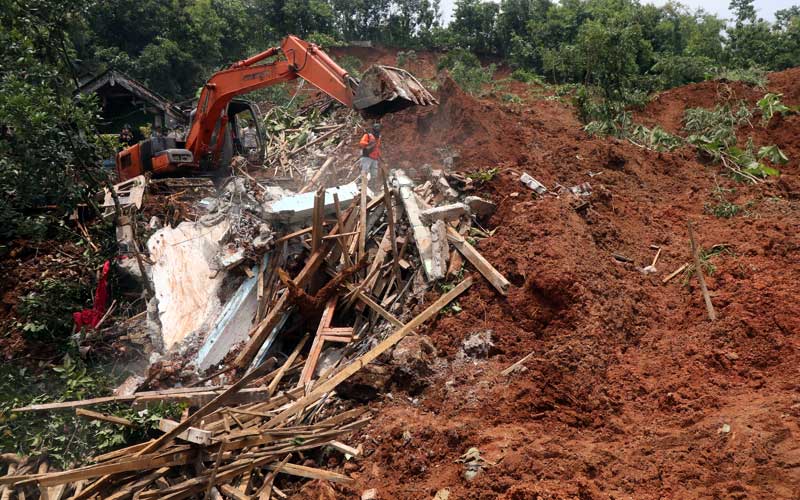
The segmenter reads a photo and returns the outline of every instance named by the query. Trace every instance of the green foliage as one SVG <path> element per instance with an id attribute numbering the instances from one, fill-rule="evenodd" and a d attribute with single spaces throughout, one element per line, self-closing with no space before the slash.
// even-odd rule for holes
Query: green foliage
<path id="1" fill-rule="evenodd" d="M 450 52 L 440 59 L 437 66 L 439 70 L 447 69 L 455 82 L 465 91 L 474 95 L 481 95 L 485 86 L 491 83 L 494 74 L 496 70 L 496 66 L 493 63 L 485 67 L 481 66 L 479 59 L 472 53 L 462 49 L 458 49 Z"/>
<path id="2" fill-rule="evenodd" d="M 61 51 L 66 30 L 75 18 L 79 19 L 80 3 L 76 1 L 53 1 L 44 8 L 31 9 L 19 3 L 10 3 L 1 9 L 0 21 L 4 27 L 0 32 L 0 43 L 4 48 L 0 55 L 0 169 L 0 240 L 14 237 L 41 238 L 49 235 L 53 220 L 41 215 L 40 208 L 48 205 L 59 207 L 65 213 L 75 208 L 79 203 L 86 202 L 104 177 L 99 160 L 110 152 L 95 132 L 97 100 L 89 97 L 73 98 L 74 83 L 69 77 L 72 69 L 65 65 L 66 54 Z"/>
<path id="3" fill-rule="evenodd" d="M 418 58 L 416 51 L 412 50 L 406 51 L 398 51 L 396 58 L 396 62 L 397 66 L 401 67 L 405 67 L 411 62 L 416 62 Z"/>
<path id="4" fill-rule="evenodd" d="M 782 94 L 767 93 L 757 102 L 757 106 L 760 108 L 762 115 L 762 124 L 766 126 L 774 115 L 776 112 L 784 116 L 788 114 L 796 113 L 800 112 L 800 106 L 787 106 L 781 102 Z"/>
<path id="5" fill-rule="evenodd" d="M 735 194 L 735 189 L 727 189 L 717 186 L 712 194 L 713 202 L 705 205 L 705 211 L 719 218 L 731 218 L 744 212 L 745 212 L 745 208 L 732 202 L 728 198 L 728 194 Z"/>
<path id="6" fill-rule="evenodd" d="M 657 57 L 657 61 L 651 70 L 658 75 L 661 81 L 661 87 L 666 88 L 670 88 L 704 80 L 706 76 L 713 70 L 714 62 L 711 58 L 703 56 L 694 56 L 675 54 L 662 54 Z"/>
<path id="7" fill-rule="evenodd" d="M 724 68 L 718 71 L 715 76 L 714 79 L 726 81 L 735 81 L 742 82 L 749 85 L 760 88 L 764 88 L 767 81 L 766 72 L 762 67 L 750 66 L 752 67 L 740 68 Z"/>
<path id="8" fill-rule="evenodd" d="M 499 168 L 495 167 L 467 174 L 467 177 L 471 179 L 482 183 L 489 182 L 499 173 Z"/>
<path id="9" fill-rule="evenodd" d="M 350 55 L 346 55 L 346 56 L 339 58 L 337 62 L 343 69 L 347 70 L 350 75 L 357 77 L 357 78 L 361 76 L 361 68 L 363 63 L 360 59 L 354 56 Z"/>
<path id="10" fill-rule="evenodd" d="M 79 418 L 69 411 L 12 413 L 11 409 L 32 404 L 91 398 L 109 394 L 111 389 L 118 384 L 118 378 L 105 367 L 90 368 L 80 361 L 75 361 L 67 355 L 61 365 L 45 369 L 40 373 L 6 364 L 0 367 L 0 446 L 5 450 L 12 450 L 25 455 L 47 454 L 56 466 L 64 468 L 79 465 L 89 457 L 115 449 L 130 442 L 144 440 L 161 417 L 176 418 L 182 409 L 179 405 L 162 405 L 149 408 L 143 412 L 138 412 L 126 407 L 107 405 L 96 410 L 127 418 L 137 424 L 137 428 L 129 429 L 102 422 Z"/>
<path id="11" fill-rule="evenodd" d="M 519 104 L 523 103 L 523 99 L 519 96 L 515 94 L 511 93 L 506 93 L 502 95 L 502 100 L 509 103 L 514 104 Z"/>
<path id="12" fill-rule="evenodd" d="M 516 80 L 524 83 L 542 85 L 545 83 L 543 78 L 535 73 L 529 70 L 522 68 L 518 68 L 512 72 L 511 77 Z"/>
<path id="13" fill-rule="evenodd" d="M 54 340 L 59 339 L 63 342 L 71 333 L 73 328 L 72 319 L 72 313 L 83 308 L 91 299 L 90 289 L 78 282 L 53 279 L 48 278 L 41 281 L 35 290 L 31 291 L 22 298 L 18 307 L 19 321 L 17 326 L 29 339 L 44 340 Z"/>
<path id="14" fill-rule="evenodd" d="M 711 110 L 700 108 L 687 109 L 685 113 L 684 128 L 690 134 L 685 141 L 696 146 L 700 153 L 723 164 L 736 180 L 755 182 L 764 177 L 780 175 L 778 170 L 765 164 L 763 159 L 775 164 L 784 164 L 789 160 L 778 147 L 773 145 L 762 147 L 756 152 L 751 138 L 744 148 L 737 145 L 736 129 L 744 124 L 751 125 L 752 111 L 741 103 L 737 109 L 731 109 L 728 105 L 718 106 Z"/>
<path id="15" fill-rule="evenodd" d="M 734 110 L 728 105 L 718 105 L 712 110 L 701 108 L 690 108 L 685 111 L 684 120 L 684 129 L 691 135 L 686 139 L 693 144 L 714 144 L 724 147 L 728 147 L 736 143 L 736 129 L 742 125 L 749 124 L 753 113 L 744 103 L 740 103 Z"/>

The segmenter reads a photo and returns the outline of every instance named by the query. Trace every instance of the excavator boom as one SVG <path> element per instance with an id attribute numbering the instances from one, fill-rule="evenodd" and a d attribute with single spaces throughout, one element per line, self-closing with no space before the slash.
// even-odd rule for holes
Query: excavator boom
<path id="1" fill-rule="evenodd" d="M 155 175 L 188 171 L 211 170 L 220 167 L 229 119 L 228 106 L 235 97 L 266 87 L 301 77 L 345 106 L 359 110 L 365 115 L 373 117 L 415 105 L 427 105 L 436 103 L 435 99 L 413 76 L 401 69 L 377 65 L 366 72 L 364 80 L 360 83 L 337 64 L 318 46 L 289 34 L 279 47 L 271 48 L 247 59 L 235 63 L 228 68 L 215 73 L 204 86 L 200 94 L 189 132 L 182 148 L 154 139 L 127 148 L 117 155 L 117 168 L 121 182 L 150 170 Z M 262 64 L 258 64 L 280 54 L 285 58 Z"/>

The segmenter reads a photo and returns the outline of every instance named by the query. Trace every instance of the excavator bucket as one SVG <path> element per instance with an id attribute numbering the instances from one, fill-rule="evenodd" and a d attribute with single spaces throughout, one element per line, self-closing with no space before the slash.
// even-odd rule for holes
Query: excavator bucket
<path id="1" fill-rule="evenodd" d="M 368 69 L 364 74 L 356 91 L 353 103 L 355 109 L 359 110 L 367 116 L 375 117 L 390 113 L 396 112 L 414 105 L 427 106 L 439 103 L 412 74 L 402 69 L 388 66 L 375 65 Z"/>

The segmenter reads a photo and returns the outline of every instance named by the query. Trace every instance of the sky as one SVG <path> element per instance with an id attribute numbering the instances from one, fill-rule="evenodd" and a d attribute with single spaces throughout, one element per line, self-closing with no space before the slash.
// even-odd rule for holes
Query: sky
<path id="1" fill-rule="evenodd" d="M 680 0 L 680 2 L 693 9 L 702 8 L 710 13 L 716 14 L 720 17 L 725 18 L 731 18 L 728 8 L 729 0 Z M 784 9 L 800 3 L 800 0 L 755 0 L 754 4 L 759 16 L 770 21 L 774 21 L 774 13 L 778 10 Z M 449 22 L 450 17 L 452 13 L 455 0 L 441 0 L 441 5 L 445 22 Z M 660 6 L 666 3 L 666 0 L 640 0 L 642 4 L 649 3 L 653 3 Z"/>

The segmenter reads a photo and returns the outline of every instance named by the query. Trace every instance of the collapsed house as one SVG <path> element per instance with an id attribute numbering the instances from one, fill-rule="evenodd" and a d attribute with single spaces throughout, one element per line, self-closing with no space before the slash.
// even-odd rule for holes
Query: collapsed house
<path id="1" fill-rule="evenodd" d="M 272 170 L 260 180 L 250 174 L 245 158 L 234 158 L 231 177 L 217 186 L 207 179 L 130 179 L 105 195 L 106 215 L 116 214 L 122 281 L 145 290 L 148 310 L 112 326 L 119 338 L 138 344 L 149 357 L 149 371 L 130 377 L 111 397 L 32 406 L 17 411 L 74 411 L 84 417 L 119 423 L 119 418 L 87 409 L 105 403 L 126 403 L 138 407 L 169 401 L 187 405 L 181 421 L 161 419 L 159 438 L 91 459 L 91 465 L 64 472 L 29 471 L 21 467 L 0 482 L 20 491 L 35 486 L 52 498 L 72 494 L 74 498 L 184 498 L 211 493 L 233 498 L 283 496 L 274 481 L 277 474 L 350 483 L 348 476 L 303 464 L 303 455 L 328 446 L 351 458 L 361 452 L 342 440 L 369 420 L 369 413 L 357 402 L 381 390 L 392 374 L 368 364 L 397 345 L 423 323 L 437 315 L 473 283 L 473 277 L 462 278 L 464 260 L 470 262 L 503 295 L 510 284 L 472 245 L 472 229 L 481 234 L 479 222 L 495 210 L 491 202 L 456 191 L 449 183 L 465 186 L 470 180 L 454 174 L 427 169 L 427 178 L 413 180 L 400 169 L 368 184 L 350 154 L 337 154 L 359 125 L 347 114 L 342 122 L 305 127 L 303 145 L 291 145 L 296 135 L 277 133 L 277 152 L 267 158 L 263 170 Z M 436 282 L 448 284 L 439 298 L 429 303 Z M 398 368 L 405 370 L 414 363 L 407 355 L 398 355 Z M 181 207 L 158 213 L 163 200 Z M 411 313 L 421 304 L 429 305 L 420 314 Z"/>

